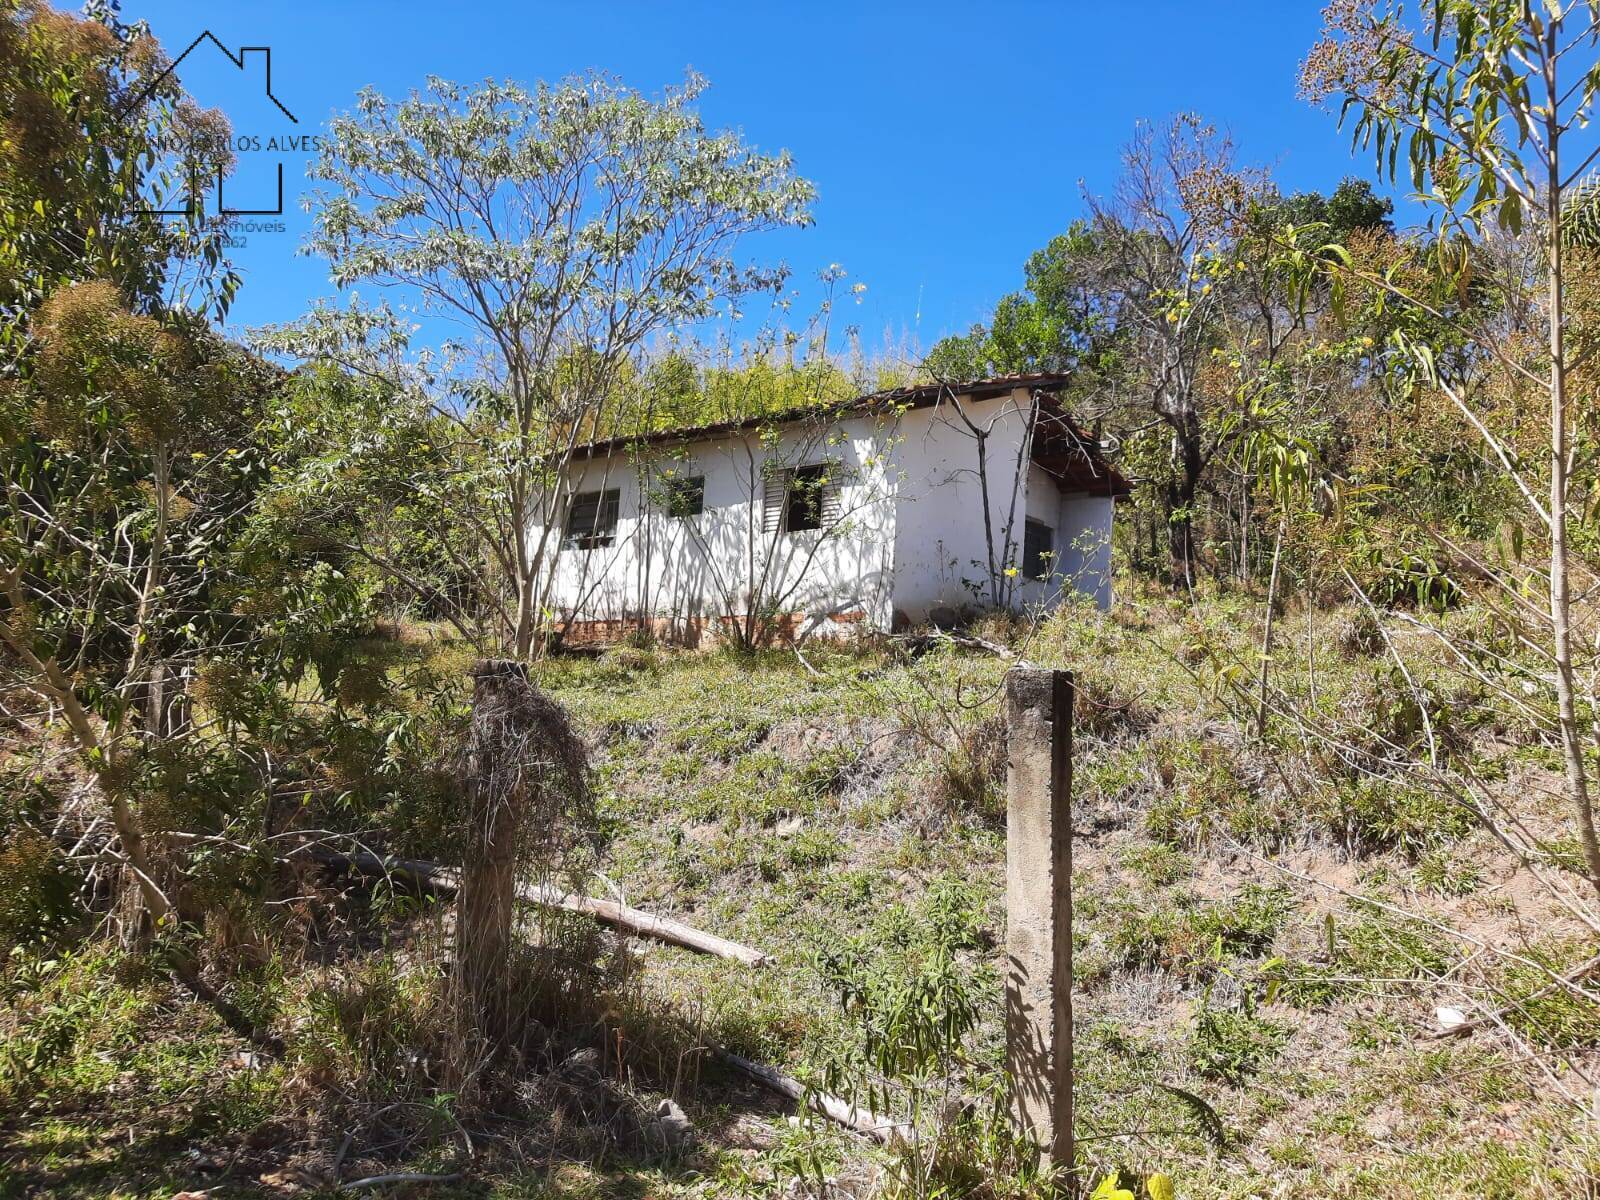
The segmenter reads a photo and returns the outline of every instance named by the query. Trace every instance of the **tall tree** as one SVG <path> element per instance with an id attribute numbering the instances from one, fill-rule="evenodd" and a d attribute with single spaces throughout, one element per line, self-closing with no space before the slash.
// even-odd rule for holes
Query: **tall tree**
<path id="1" fill-rule="evenodd" d="M 794 175 L 787 155 L 760 155 L 733 132 L 709 133 L 693 104 L 706 86 L 697 76 L 653 100 L 600 76 L 532 88 L 492 81 L 471 88 L 439 80 L 397 102 L 367 90 L 353 113 L 335 119 L 311 174 L 328 186 L 316 193 L 310 249 L 330 261 L 332 282 L 343 288 L 366 282 L 403 291 L 428 315 L 453 322 L 462 333 L 437 406 L 455 425 L 452 470 L 478 474 L 475 506 L 462 516 L 475 526 L 489 560 L 483 603 L 498 612 L 511 650 L 526 657 L 533 646 L 565 506 L 564 469 L 576 445 L 611 421 L 621 379 L 652 335 L 704 320 L 750 293 L 779 287 L 786 271 L 736 259 L 739 240 L 757 231 L 806 224 L 812 187 Z M 328 345 L 289 334 L 274 344 L 310 355 L 327 353 Z M 369 331 L 370 315 L 353 309 L 347 316 Z"/>
<path id="2" fill-rule="evenodd" d="M 214 534 L 226 519 L 205 502 L 238 484 L 238 464 L 215 457 L 250 404 L 235 358 L 209 338 L 190 304 L 224 311 L 237 283 L 222 254 L 221 233 L 192 222 L 163 222 L 147 212 L 185 178 L 184 166 L 227 129 L 217 116 L 194 109 L 164 72 L 162 50 L 144 31 L 9 1 L 0 6 L 0 105 L 8 115 L 0 147 L 0 643 L 6 672 L 65 716 L 69 738 L 104 787 L 122 851 L 149 909 L 158 919 L 173 908 L 147 857 L 130 764 L 167 719 L 160 702 L 168 655 L 201 621 L 195 600 L 215 579 Z"/>
<path id="3" fill-rule="evenodd" d="M 1507 306 L 1469 331 L 1511 393 L 1541 392 L 1546 415 L 1543 455 L 1524 455 L 1509 430 L 1497 424 L 1458 375 L 1421 340 L 1403 340 L 1403 346 L 1471 427 L 1519 491 L 1545 550 L 1543 582 L 1547 603 L 1538 639 L 1548 656 L 1567 793 L 1589 882 L 1600 894 L 1600 836 L 1596 832 L 1585 740 L 1600 736 L 1594 691 L 1581 692 L 1575 662 L 1572 577 L 1578 567 L 1570 537 L 1578 480 L 1593 471 L 1592 454 L 1575 434 L 1582 415 L 1593 413 L 1593 331 L 1571 305 L 1573 291 L 1592 274 L 1594 263 L 1573 255 L 1569 242 L 1574 193 L 1599 152 L 1574 141 L 1591 122 L 1600 80 L 1600 4 L 1589 0 L 1430 0 L 1419 25 L 1404 18 L 1396 6 L 1364 0 L 1336 0 L 1324 10 L 1325 33 L 1302 68 L 1303 91 L 1314 101 L 1338 100 L 1359 144 L 1375 151 L 1378 169 L 1391 178 L 1405 171 L 1412 186 L 1441 216 L 1437 258 L 1466 287 L 1475 258 L 1460 247 L 1463 237 L 1491 241 L 1498 230 L 1536 229 L 1541 251 L 1536 270 L 1540 301 L 1531 307 Z M 1361 282 L 1391 294 L 1394 301 L 1439 314 L 1432 299 L 1351 262 L 1346 269 Z M 1527 609 L 1514 594 L 1507 608 L 1521 624 Z"/>

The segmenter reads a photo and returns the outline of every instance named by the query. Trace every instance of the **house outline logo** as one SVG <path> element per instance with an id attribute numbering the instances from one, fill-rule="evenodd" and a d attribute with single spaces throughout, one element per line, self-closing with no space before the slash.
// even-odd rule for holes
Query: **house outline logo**
<path id="1" fill-rule="evenodd" d="M 122 108 L 117 117 L 126 118 L 155 95 L 156 90 L 201 43 L 209 41 L 240 71 L 245 71 L 247 54 L 260 53 L 264 60 L 264 89 L 266 97 L 292 124 L 299 125 L 299 119 L 277 98 L 272 89 L 272 51 L 270 46 L 241 46 L 236 55 L 208 29 L 202 31 L 164 70 Z M 223 194 L 223 172 L 220 163 L 216 168 L 217 212 L 220 217 L 283 215 L 283 164 L 280 159 L 276 167 L 277 185 L 276 207 L 269 209 L 236 209 L 225 206 Z M 178 209 L 136 209 L 139 215 L 198 217 L 204 209 L 196 179 L 191 180 L 185 206 Z"/>

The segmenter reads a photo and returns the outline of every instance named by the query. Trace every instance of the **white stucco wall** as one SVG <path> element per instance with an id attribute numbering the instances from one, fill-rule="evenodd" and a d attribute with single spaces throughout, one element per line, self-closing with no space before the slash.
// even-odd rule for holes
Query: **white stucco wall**
<path id="1" fill-rule="evenodd" d="M 976 402 L 964 398 L 959 410 L 952 401 L 905 413 L 897 453 L 901 479 L 896 525 L 894 608 L 913 624 L 989 604 L 989 547 L 992 534 L 996 557 L 1004 565 L 1006 528 L 1012 526 L 1012 541 L 1020 543 L 1025 492 L 1013 486 L 1025 428 L 1026 394 L 1022 393 Z M 978 441 L 971 425 L 985 432 L 985 486 L 979 471 Z M 988 497 L 989 533 L 985 530 L 985 491 Z"/>
<path id="2" fill-rule="evenodd" d="M 1112 599 L 1112 534 L 1114 515 L 1114 500 L 1108 496 L 1096 496 L 1080 493 L 1061 494 L 1057 542 L 1057 570 L 1060 575 L 1060 587 L 1073 589 L 1093 598 L 1102 612 L 1110 607 Z"/>
<path id="3" fill-rule="evenodd" d="M 889 627 L 894 514 L 892 465 L 893 419 L 864 415 L 823 428 L 787 427 L 768 445 L 753 432 L 573 465 L 570 492 L 618 488 L 620 509 L 613 545 L 591 549 L 564 548 L 557 559 L 550 601 L 552 609 L 578 621 L 742 615 L 755 609 L 804 614 L 814 623 L 823 624 L 831 614 L 860 613 L 872 628 Z M 763 466 L 769 459 L 789 467 L 829 461 L 840 464 L 839 520 L 829 530 L 771 534 L 764 532 Z M 667 471 L 678 477 L 705 477 L 704 510 L 699 516 L 675 519 L 660 509 L 661 480 Z"/>
<path id="4" fill-rule="evenodd" d="M 1028 394 L 1022 391 L 957 407 L 948 402 L 895 415 L 863 415 L 821 428 L 787 427 L 768 445 L 751 432 L 573 465 L 571 493 L 615 487 L 621 494 L 616 534 L 611 547 L 560 551 L 548 602 L 559 615 L 580 622 L 647 618 L 689 620 L 748 613 L 753 603 L 787 613 L 803 613 L 816 633 L 836 632 L 854 623 L 828 621 L 829 614 L 860 613 L 871 629 L 946 619 L 990 605 L 988 550 L 991 532 L 998 564 L 1020 563 L 1025 515 L 1055 528 L 1056 574 L 1050 581 L 1013 580 L 1011 602 L 1018 607 L 1051 607 L 1069 587 L 1088 593 L 1104 608 L 1110 601 L 1111 498 L 1062 493 L 1055 479 L 1023 455 Z M 770 457 L 786 467 L 831 460 L 842 463 L 841 522 L 832 532 L 764 533 L 762 466 Z M 669 470 L 680 477 L 705 476 L 704 513 L 688 519 L 671 518 L 658 506 L 661 474 Z M 985 431 L 989 533 L 975 439 L 968 421 Z"/>

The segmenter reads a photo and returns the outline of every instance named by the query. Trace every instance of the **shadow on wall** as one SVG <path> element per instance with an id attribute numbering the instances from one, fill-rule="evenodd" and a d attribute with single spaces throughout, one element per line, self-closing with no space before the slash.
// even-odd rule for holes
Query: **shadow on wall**
<path id="1" fill-rule="evenodd" d="M 609 641 L 643 628 L 666 640 L 698 645 L 709 627 L 748 645 L 849 632 L 864 624 L 886 624 L 892 581 L 888 567 L 892 537 L 893 497 L 875 463 L 876 429 L 862 440 L 816 433 L 783 447 L 771 447 L 754 438 L 694 449 L 693 456 L 650 460 L 632 466 L 637 482 L 611 544 L 591 549 L 566 548 L 561 553 L 553 595 L 568 642 Z M 825 518 L 817 529 L 779 529 L 771 499 L 773 475 L 824 460 L 834 474 Z M 673 515 L 655 498 L 668 471 L 678 475 L 701 473 L 705 508 L 694 515 Z"/>

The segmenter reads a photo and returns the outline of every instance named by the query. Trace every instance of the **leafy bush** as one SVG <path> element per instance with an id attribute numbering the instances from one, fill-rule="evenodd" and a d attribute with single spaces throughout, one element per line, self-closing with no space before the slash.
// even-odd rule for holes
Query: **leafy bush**
<path id="1" fill-rule="evenodd" d="M 917 1133 L 894 1145 L 893 1169 L 884 1194 L 897 1197 L 1032 1195 L 1045 1183 L 1038 1170 L 1038 1147 L 1016 1130 L 1011 1116 L 1009 1087 L 1001 1074 L 975 1056 L 970 1043 L 982 1011 L 998 990 L 993 968 L 981 961 L 969 964 L 962 952 L 976 948 L 982 931 L 978 898 L 971 884 L 947 876 L 933 886 L 914 910 L 901 905 L 889 910 L 873 932 L 819 953 L 817 970 L 857 1025 L 856 1034 L 832 1049 L 824 1075 L 826 1086 L 881 1114 L 902 1115 Z"/>
<path id="2" fill-rule="evenodd" d="M 70 869 L 59 847 L 39 830 L 19 821 L 7 822 L 0 813 L 0 943 L 13 945 L 44 938 L 66 926 L 78 915 L 73 899 L 81 880 Z"/>

